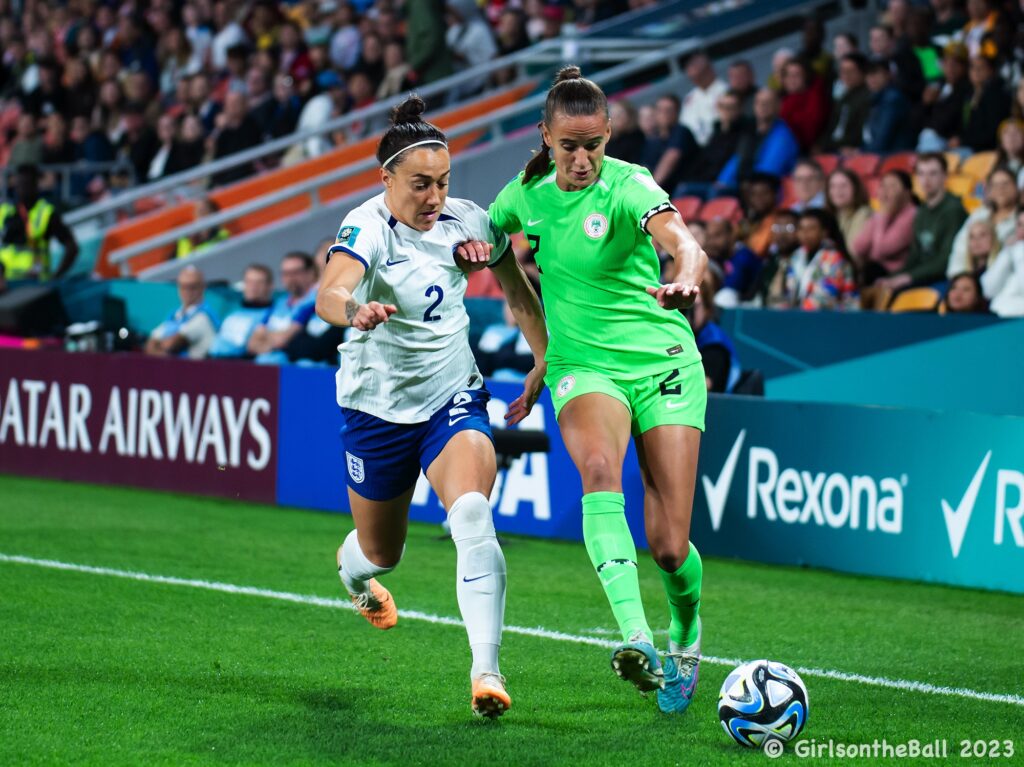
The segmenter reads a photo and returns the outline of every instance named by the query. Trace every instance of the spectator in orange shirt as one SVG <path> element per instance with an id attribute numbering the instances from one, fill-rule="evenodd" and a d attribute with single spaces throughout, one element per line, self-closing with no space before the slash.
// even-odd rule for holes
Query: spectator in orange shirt
<path id="1" fill-rule="evenodd" d="M 772 228 L 775 221 L 775 214 L 777 207 L 779 187 L 778 177 L 762 173 L 754 173 L 743 187 L 743 199 L 747 225 L 746 243 L 757 254 L 762 257 L 766 255 L 772 243 Z"/>

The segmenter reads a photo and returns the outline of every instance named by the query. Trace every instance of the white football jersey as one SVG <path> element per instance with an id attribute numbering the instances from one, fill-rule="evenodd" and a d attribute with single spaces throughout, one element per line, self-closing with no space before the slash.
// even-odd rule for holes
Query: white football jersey
<path id="1" fill-rule="evenodd" d="M 491 225 L 488 215 L 473 202 L 449 197 L 431 231 L 421 232 L 398 222 L 386 206 L 383 192 L 351 211 L 343 221 L 328 257 L 354 257 L 367 268 L 353 295 L 361 303 L 373 301 L 397 306 L 397 313 L 371 331 L 352 330 L 348 340 L 339 347 L 341 365 L 336 376 L 338 404 L 395 423 L 418 423 L 426 421 L 459 391 L 484 386 L 468 342 L 469 319 L 463 302 L 468 279 L 454 261 L 454 247 L 467 239 L 491 242 L 493 266 L 509 249 L 508 236 Z"/>

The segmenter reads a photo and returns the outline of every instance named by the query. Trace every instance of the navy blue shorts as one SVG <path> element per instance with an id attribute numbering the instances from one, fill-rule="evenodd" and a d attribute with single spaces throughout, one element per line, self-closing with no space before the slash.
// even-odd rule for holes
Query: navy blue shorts
<path id="1" fill-rule="evenodd" d="M 485 388 L 459 392 L 426 422 L 414 424 L 396 424 L 354 409 L 342 408 L 343 422 L 341 436 L 345 452 L 347 485 L 358 495 L 369 500 L 383 501 L 396 498 L 414 486 L 421 470 L 425 472 L 455 434 L 466 429 L 480 431 L 493 441 L 487 407 L 490 395 Z"/>

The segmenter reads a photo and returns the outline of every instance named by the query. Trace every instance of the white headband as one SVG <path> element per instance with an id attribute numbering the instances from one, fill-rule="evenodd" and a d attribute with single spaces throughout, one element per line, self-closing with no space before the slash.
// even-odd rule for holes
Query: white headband
<path id="1" fill-rule="evenodd" d="M 436 139 L 428 139 L 411 144 L 401 149 L 395 153 L 384 162 L 381 167 L 385 168 L 397 157 L 403 152 L 409 149 L 420 146 L 430 144 L 439 144 L 446 149 L 448 148 L 446 142 Z"/>

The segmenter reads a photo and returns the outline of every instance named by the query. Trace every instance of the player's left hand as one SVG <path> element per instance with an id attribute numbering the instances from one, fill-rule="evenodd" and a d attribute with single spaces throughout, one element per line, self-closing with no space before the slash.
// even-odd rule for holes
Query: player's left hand
<path id="1" fill-rule="evenodd" d="M 690 308 L 695 302 L 700 290 L 699 284 L 693 283 L 678 283 L 674 282 L 657 287 L 647 287 L 646 292 L 657 300 L 659 306 L 668 310 L 684 310 Z"/>
<path id="2" fill-rule="evenodd" d="M 457 245 L 454 252 L 457 265 L 465 272 L 479 271 L 488 265 L 493 247 L 491 243 L 482 241 L 470 240 Z"/>
<path id="3" fill-rule="evenodd" d="M 546 366 L 539 367 L 535 366 L 526 377 L 523 393 L 510 404 L 504 417 L 507 426 L 513 426 L 519 423 L 528 416 L 539 397 L 544 387 L 544 377 L 546 373 Z"/>

